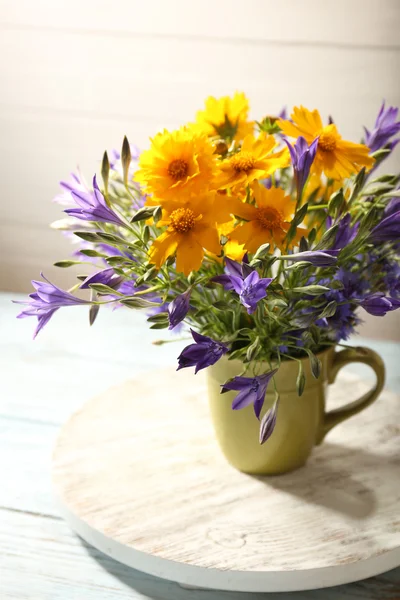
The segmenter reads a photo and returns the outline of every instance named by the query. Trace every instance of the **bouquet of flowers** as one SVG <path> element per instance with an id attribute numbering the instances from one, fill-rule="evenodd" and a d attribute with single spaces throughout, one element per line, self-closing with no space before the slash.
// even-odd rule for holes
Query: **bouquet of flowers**
<path id="1" fill-rule="evenodd" d="M 344 140 L 332 119 L 325 125 L 318 111 L 296 106 L 289 118 L 284 112 L 255 122 L 248 120 L 249 105 L 244 93 L 235 93 L 233 97 L 209 98 L 193 123 L 171 132 L 164 130 L 151 139 L 150 148 L 140 153 L 124 139 L 121 152 L 104 153 L 99 176 L 89 186 L 79 172 L 68 182 L 61 182 L 62 192 L 57 198 L 67 216 L 53 225 L 80 242 L 72 258 L 55 263 L 57 267 L 83 266 L 75 287 L 65 292 L 46 279 L 32 282 L 35 289 L 19 317 L 34 316 L 38 321 L 35 336 L 59 308 L 87 305 L 92 325 L 102 304 L 146 310 L 150 328 L 176 330 L 187 324 L 193 339 L 178 357 L 178 369 L 194 367 L 197 372 L 216 363 L 223 355 L 243 361 L 243 372 L 222 385 L 221 391 L 238 391 L 231 407 L 235 410 L 253 404 L 256 418 L 260 418 L 266 392 L 283 360 L 295 360 L 300 365 L 296 391 L 301 395 L 305 384 L 300 358 L 308 355 L 313 376 L 318 378 L 320 370 L 319 352 L 348 338 L 360 322 L 359 308 L 380 317 L 400 306 L 399 260 L 400 212 L 399 174 L 377 174 L 376 169 L 399 141 L 400 124 L 397 120 L 397 109 L 382 106 L 372 129 L 365 129 L 362 144 Z M 265 442 L 273 431 L 279 395 L 276 389 L 276 402 L 260 421 L 260 443 Z M 87 297 L 74 293 L 86 289 Z"/>

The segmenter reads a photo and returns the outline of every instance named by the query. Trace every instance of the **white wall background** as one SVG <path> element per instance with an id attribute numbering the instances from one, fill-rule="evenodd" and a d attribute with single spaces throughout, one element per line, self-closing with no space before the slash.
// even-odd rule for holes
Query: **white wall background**
<path id="1" fill-rule="evenodd" d="M 246 0 L 115 0 L 111 2 L 104 0 L 0 0 L 0 290 L 29 291 L 29 282 L 42 269 L 57 282 L 68 286 L 72 273 L 49 266 L 56 260 L 69 257 L 70 246 L 61 235 L 48 228 L 48 223 L 61 217 L 60 208 L 50 202 L 58 188 L 57 183 L 79 164 L 89 178 L 96 168 L 104 150 L 119 146 L 125 133 L 132 142 L 144 147 L 148 137 L 162 127 L 172 128 L 192 118 L 207 95 L 220 95 L 243 89 L 250 98 L 253 116 L 258 117 L 300 103 L 312 108 L 317 107 L 326 118 L 331 113 L 344 136 L 357 140 L 362 134 L 362 124 L 371 125 L 383 98 L 393 105 L 400 105 L 400 0 Z M 394 313 L 380 322 L 373 333 L 394 338 L 400 329 Z M 398 151 L 387 163 L 387 169 L 400 168 Z"/>

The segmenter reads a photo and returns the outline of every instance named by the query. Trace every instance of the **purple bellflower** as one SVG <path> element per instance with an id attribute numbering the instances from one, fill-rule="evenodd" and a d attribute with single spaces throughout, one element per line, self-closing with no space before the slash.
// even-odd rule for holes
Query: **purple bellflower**
<path id="1" fill-rule="evenodd" d="M 258 272 L 252 269 L 247 263 L 244 257 L 242 264 L 236 262 L 226 257 L 226 274 L 214 276 L 210 281 L 222 284 L 227 291 L 235 291 L 239 296 L 240 302 L 244 305 L 247 310 L 248 314 L 252 314 L 256 309 L 258 301 L 267 296 L 266 289 L 273 279 L 269 278 L 260 278 Z"/>
<path id="2" fill-rule="evenodd" d="M 335 239 L 331 247 L 331 250 L 336 250 L 338 251 L 342 249 L 352 242 L 355 238 L 358 232 L 359 227 L 359 223 L 357 223 L 352 226 L 351 223 L 351 216 L 348 212 L 346 215 L 337 222 L 338 226 Z M 334 224 L 330 216 L 326 220 L 326 225 L 327 231 Z"/>
<path id="3" fill-rule="evenodd" d="M 73 203 L 72 192 L 83 193 L 89 192 L 89 189 L 78 167 L 77 173 L 70 173 L 70 181 L 60 181 L 59 184 L 62 190 L 58 195 L 54 197 L 53 201 L 58 203 L 62 205 L 70 205 Z"/>
<path id="4" fill-rule="evenodd" d="M 195 374 L 201 370 L 216 363 L 222 356 L 228 352 L 228 347 L 224 344 L 196 332 L 191 329 L 191 333 L 195 343 L 185 347 L 178 358 L 178 370 L 188 367 L 195 366 Z"/>
<path id="5" fill-rule="evenodd" d="M 300 252 L 293 254 L 285 256 L 281 256 L 281 259 L 294 262 L 306 261 L 317 267 L 327 267 L 335 265 L 337 261 L 334 251 L 324 251 L 314 250 L 316 251 L 308 251 Z"/>
<path id="6" fill-rule="evenodd" d="M 35 316 L 39 320 L 34 335 L 34 339 L 39 332 L 48 322 L 53 315 L 60 307 L 87 304 L 91 304 L 88 301 L 78 298 L 54 285 L 41 274 L 42 278 L 46 281 L 31 281 L 36 291 L 29 295 L 30 300 L 23 302 L 15 302 L 21 304 L 25 304 L 26 308 L 18 315 L 18 318 L 24 318 L 30 316 Z"/>
<path id="7" fill-rule="evenodd" d="M 307 142 L 304 137 L 299 136 L 295 144 L 292 145 L 285 139 L 287 145 L 290 153 L 293 167 L 297 191 L 297 197 L 300 198 L 305 184 L 309 175 L 311 166 L 315 158 L 318 144 L 318 137 L 308 146 Z"/>
<path id="8" fill-rule="evenodd" d="M 168 305 L 168 309 L 169 327 L 168 329 L 172 330 L 185 319 L 190 307 L 190 301 L 191 291 L 190 287 L 187 291 L 173 299 Z"/>
<path id="9" fill-rule="evenodd" d="M 215 276 L 209 280 L 215 283 L 220 283 L 228 291 L 233 291 L 234 287 L 230 276 L 235 276 L 241 278 L 245 277 L 253 270 L 248 266 L 247 259 L 247 255 L 244 256 L 242 264 L 226 257 L 225 260 L 226 265 L 225 268 L 225 274 Z"/>
<path id="10" fill-rule="evenodd" d="M 260 414 L 263 406 L 268 385 L 271 379 L 277 371 L 277 369 L 275 369 L 259 376 L 249 377 L 238 376 L 227 382 L 221 386 L 221 393 L 233 390 L 239 392 L 234 399 L 232 403 L 232 410 L 238 410 L 250 405 L 253 404 L 255 414 L 258 419 L 260 418 Z"/>
<path id="11" fill-rule="evenodd" d="M 400 239 L 400 211 L 393 213 L 386 217 L 372 229 L 369 237 L 369 241 L 373 243 L 380 242 L 398 242 Z"/>
<path id="12" fill-rule="evenodd" d="M 399 139 L 395 140 L 391 139 L 400 132 L 400 121 L 396 121 L 398 113 L 398 108 L 392 107 L 385 108 L 385 102 L 383 102 L 375 122 L 374 128 L 370 131 L 365 128 L 365 142 L 372 152 L 376 151 L 383 148 L 388 148 L 391 150 L 399 143 Z"/>
<path id="13" fill-rule="evenodd" d="M 260 444 L 263 444 L 269 439 L 273 432 L 276 424 L 277 419 L 277 415 L 278 401 L 276 401 L 272 407 L 267 411 L 261 420 L 260 427 L 259 436 L 259 440 Z"/>
<path id="14" fill-rule="evenodd" d="M 368 313 L 372 315 L 381 317 L 386 315 L 386 313 L 399 308 L 400 300 L 395 299 L 390 297 L 386 297 L 381 293 L 376 293 L 368 296 L 360 302 L 360 306 L 364 308 Z"/>
<path id="15" fill-rule="evenodd" d="M 257 271 L 253 271 L 244 279 L 235 275 L 231 275 L 230 277 L 234 291 L 239 295 L 240 302 L 247 309 L 247 313 L 250 314 L 254 313 L 257 307 L 258 302 L 267 295 L 266 289 L 270 284 L 273 279 L 271 278 L 260 278 L 260 277 Z"/>
<path id="16" fill-rule="evenodd" d="M 106 268 L 95 273 L 87 277 L 83 282 L 80 287 L 82 289 L 88 289 L 90 286 L 90 284 L 102 284 L 112 288 L 117 289 L 124 280 L 124 278 L 116 273 L 113 268 Z"/>
<path id="17" fill-rule="evenodd" d="M 400 212 L 400 198 L 398 197 L 393 197 L 388 203 L 385 208 L 383 212 L 384 212 L 385 217 L 392 215 L 398 212 Z"/>
<path id="18" fill-rule="evenodd" d="M 83 192 L 71 191 L 72 196 L 79 208 L 66 209 L 64 212 L 73 217 L 86 221 L 102 222 L 111 223 L 120 226 L 126 226 L 120 218 L 113 210 L 109 208 L 97 184 L 96 176 L 93 177 L 93 192 Z"/>

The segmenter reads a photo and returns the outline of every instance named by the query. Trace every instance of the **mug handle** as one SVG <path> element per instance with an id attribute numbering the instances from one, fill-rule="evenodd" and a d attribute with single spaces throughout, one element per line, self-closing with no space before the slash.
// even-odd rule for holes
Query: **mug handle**
<path id="1" fill-rule="evenodd" d="M 348 348 L 335 353 L 332 361 L 328 367 L 328 384 L 334 383 L 338 373 L 341 368 L 351 363 L 362 363 L 371 367 L 376 375 L 376 382 L 374 387 L 360 398 L 341 408 L 333 410 L 329 412 L 324 412 L 322 428 L 317 443 L 320 444 L 326 435 L 333 427 L 363 410 L 373 403 L 378 397 L 383 388 L 385 380 L 385 366 L 381 357 L 371 349 L 363 347 L 357 347 L 353 348 Z"/>

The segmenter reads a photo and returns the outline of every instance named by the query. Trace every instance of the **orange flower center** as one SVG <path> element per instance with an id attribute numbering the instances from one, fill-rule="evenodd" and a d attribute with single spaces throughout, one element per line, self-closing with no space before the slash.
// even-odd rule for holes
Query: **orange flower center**
<path id="1" fill-rule="evenodd" d="M 273 230 L 271 229 L 281 228 L 284 220 L 282 215 L 279 211 L 274 208 L 270 207 L 264 208 L 257 208 L 257 214 L 256 219 L 261 227 L 264 229 Z"/>
<path id="2" fill-rule="evenodd" d="M 335 135 L 329 132 L 322 132 L 320 135 L 318 143 L 318 149 L 322 150 L 324 152 L 331 152 L 335 150 L 336 146 L 336 139 Z"/>
<path id="3" fill-rule="evenodd" d="M 246 151 L 241 151 L 230 159 L 231 166 L 237 174 L 246 173 L 244 174 L 249 174 L 255 165 L 255 158 L 250 152 Z"/>
<path id="4" fill-rule="evenodd" d="M 182 159 L 176 159 L 171 162 L 168 167 L 168 173 L 171 178 L 176 182 L 182 180 L 187 176 L 189 167 L 188 163 Z"/>
<path id="5" fill-rule="evenodd" d="M 187 208 L 178 208 L 171 213 L 170 218 L 170 222 L 174 230 L 179 233 L 186 233 L 194 227 L 195 223 L 195 214 L 191 209 Z"/>

